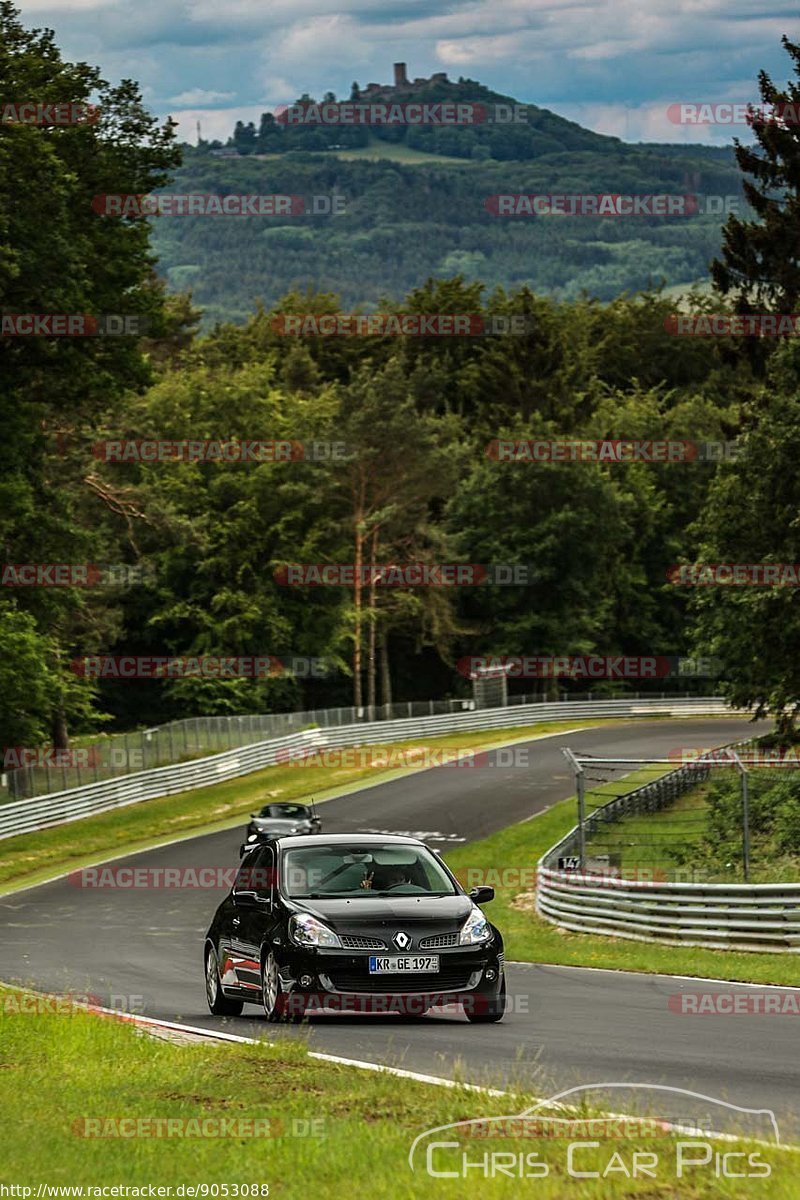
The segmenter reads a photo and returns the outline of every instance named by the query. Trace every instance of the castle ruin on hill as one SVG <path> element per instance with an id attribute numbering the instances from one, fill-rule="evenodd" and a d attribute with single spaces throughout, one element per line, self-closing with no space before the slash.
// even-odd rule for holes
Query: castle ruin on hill
<path id="1" fill-rule="evenodd" d="M 393 63 L 394 84 L 381 84 L 370 82 L 360 93 L 361 98 L 387 98 L 414 92 L 420 88 L 438 83 L 449 83 L 446 71 L 435 73 L 429 78 L 422 77 L 409 80 L 404 62 Z"/>

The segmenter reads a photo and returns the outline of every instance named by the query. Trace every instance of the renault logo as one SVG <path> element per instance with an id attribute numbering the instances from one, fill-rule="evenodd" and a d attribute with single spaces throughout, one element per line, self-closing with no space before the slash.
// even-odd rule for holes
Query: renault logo
<path id="1" fill-rule="evenodd" d="M 401 949 L 406 949 L 410 947 L 411 943 L 411 939 L 404 931 L 399 931 L 394 934 L 393 940 L 396 946 Z"/>

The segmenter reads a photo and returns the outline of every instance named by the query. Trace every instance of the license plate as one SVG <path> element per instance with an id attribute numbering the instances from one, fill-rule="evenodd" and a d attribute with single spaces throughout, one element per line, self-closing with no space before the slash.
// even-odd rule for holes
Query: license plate
<path id="1" fill-rule="evenodd" d="M 416 973 L 439 972 L 439 956 L 380 956 L 370 955 L 369 960 L 369 973 Z"/>

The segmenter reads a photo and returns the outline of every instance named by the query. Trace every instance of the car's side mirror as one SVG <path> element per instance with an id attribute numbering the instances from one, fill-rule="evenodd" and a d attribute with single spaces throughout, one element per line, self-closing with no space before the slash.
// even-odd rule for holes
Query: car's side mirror
<path id="1" fill-rule="evenodd" d="M 271 900 L 267 897 L 253 891 L 244 890 L 233 893 L 233 898 L 235 903 L 238 907 L 252 909 L 271 906 Z"/>
<path id="2" fill-rule="evenodd" d="M 478 905 L 489 902 L 495 898 L 495 889 L 491 886 L 479 886 L 472 889 L 469 893 L 470 898 Z"/>

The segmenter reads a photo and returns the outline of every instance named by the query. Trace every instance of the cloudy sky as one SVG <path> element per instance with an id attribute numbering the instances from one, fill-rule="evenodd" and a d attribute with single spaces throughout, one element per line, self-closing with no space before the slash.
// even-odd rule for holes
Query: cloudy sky
<path id="1" fill-rule="evenodd" d="M 763 67 L 781 84 L 789 77 L 789 59 L 779 44 L 782 33 L 800 41 L 800 11 L 795 0 L 676 0 L 661 6 L 650 0 L 363 0 L 153 0 L 19 0 L 25 24 L 53 27 L 65 57 L 99 65 L 108 80 L 136 77 L 152 112 L 177 118 L 181 136 L 193 142 L 198 118 L 205 138 L 227 137 L 236 119 L 257 121 L 262 111 L 291 102 L 305 91 L 320 98 L 327 89 L 346 99 L 352 82 L 390 82 L 393 61 L 407 61 L 409 76 L 427 76 L 436 71 L 476 79 L 519 100 L 546 107 L 598 131 L 631 140 L 720 141 L 747 134 L 742 126 L 687 126 L 671 123 L 666 111 L 673 102 L 746 102 L 758 99 L 756 76 Z"/>

